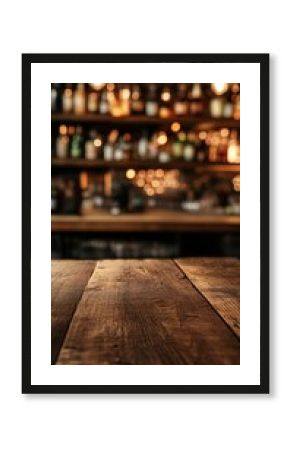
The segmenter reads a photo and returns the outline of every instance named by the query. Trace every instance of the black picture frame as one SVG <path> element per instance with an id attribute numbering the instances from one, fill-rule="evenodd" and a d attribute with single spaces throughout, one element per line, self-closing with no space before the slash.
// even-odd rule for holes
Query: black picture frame
<path id="1" fill-rule="evenodd" d="M 22 54 L 22 393 L 36 393 L 117 394 L 247 394 L 269 393 L 269 62 L 270 58 L 269 54 L 234 54 L 229 54 Z M 130 385 L 31 385 L 31 378 L 31 67 L 33 63 L 145 63 L 254 63 L 260 65 L 260 245 L 260 380 L 260 384 L 254 385 Z"/>

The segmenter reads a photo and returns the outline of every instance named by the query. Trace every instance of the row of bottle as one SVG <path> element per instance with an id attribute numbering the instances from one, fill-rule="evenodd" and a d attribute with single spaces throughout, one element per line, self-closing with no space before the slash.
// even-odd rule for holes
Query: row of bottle
<path id="1" fill-rule="evenodd" d="M 168 118 L 172 116 L 201 115 L 210 116 L 216 118 L 240 118 L 240 89 L 239 84 L 214 84 L 210 85 L 201 83 L 172 85 L 154 84 L 116 84 L 110 83 L 102 85 L 80 83 L 63 85 L 57 84 L 52 84 L 51 91 L 51 108 L 53 112 L 73 113 L 77 115 L 88 113 L 94 113 L 116 117 L 120 117 L 139 114 L 154 117 Z"/>
<path id="2" fill-rule="evenodd" d="M 149 235 L 147 239 L 140 235 L 136 236 L 132 239 L 131 235 L 125 235 L 118 237 L 110 234 L 105 237 L 88 237 L 87 235 L 79 234 L 77 236 L 69 234 L 64 237 L 63 234 L 57 234 L 53 233 L 51 238 L 52 252 L 52 259 L 62 259 L 66 258 L 73 259 L 92 259 L 97 260 L 101 259 L 142 258 L 172 258 L 180 256 L 180 243 L 176 236 L 162 236 L 162 241 L 159 236 L 158 239 Z"/>
<path id="3" fill-rule="evenodd" d="M 166 163 L 175 160 L 182 160 L 190 162 L 221 162 L 240 163 L 240 148 L 237 130 L 225 128 L 217 130 L 196 132 L 192 131 L 186 132 L 180 130 L 180 124 L 174 122 L 171 127 L 171 132 L 166 132 L 162 130 L 150 134 L 147 130 L 134 134 L 126 132 L 122 133 L 116 129 L 111 130 L 107 135 L 100 134 L 96 129 L 92 129 L 85 135 L 81 126 L 76 127 L 63 125 L 59 126 L 59 132 L 55 140 L 54 156 L 59 159 L 66 159 L 71 158 L 76 159 L 84 158 L 88 160 L 122 161 L 127 160 L 157 160 L 161 163 Z"/>
<path id="4" fill-rule="evenodd" d="M 236 213 L 239 206 L 240 176 L 227 176 L 204 174 L 193 177 L 186 176 L 177 170 L 171 170 L 165 171 L 161 169 L 153 170 L 152 169 L 135 171 L 129 168 L 126 172 L 114 172 L 110 171 L 103 175 L 95 175 L 82 172 L 79 177 L 75 176 L 65 176 L 53 177 L 52 181 L 51 202 L 51 214 L 88 214 L 92 213 L 100 208 L 108 210 L 111 214 L 116 215 L 122 212 L 139 212 L 149 207 L 183 209 L 194 212 L 223 208 L 224 212 Z"/>

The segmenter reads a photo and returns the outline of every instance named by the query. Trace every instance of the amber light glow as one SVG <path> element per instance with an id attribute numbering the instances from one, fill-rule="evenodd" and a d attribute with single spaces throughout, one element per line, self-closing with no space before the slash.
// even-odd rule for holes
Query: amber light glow
<path id="1" fill-rule="evenodd" d="M 171 125 L 171 129 L 173 132 L 177 132 L 179 131 L 181 127 L 180 123 L 176 122 L 173 122 Z"/>
<path id="2" fill-rule="evenodd" d="M 135 170 L 133 169 L 128 169 L 126 172 L 126 177 L 129 179 L 134 179 L 136 174 Z"/>
<path id="3" fill-rule="evenodd" d="M 86 172 L 81 172 L 80 175 L 80 186 L 82 190 L 86 190 L 88 187 L 88 173 Z"/>
<path id="4" fill-rule="evenodd" d="M 228 84 L 226 83 L 212 83 L 211 86 L 212 89 L 215 94 L 220 95 L 224 94 L 227 90 L 228 88 Z"/>
<path id="5" fill-rule="evenodd" d="M 167 136 L 165 132 L 160 132 L 157 137 L 157 143 L 160 145 L 165 145 L 167 142 Z"/>

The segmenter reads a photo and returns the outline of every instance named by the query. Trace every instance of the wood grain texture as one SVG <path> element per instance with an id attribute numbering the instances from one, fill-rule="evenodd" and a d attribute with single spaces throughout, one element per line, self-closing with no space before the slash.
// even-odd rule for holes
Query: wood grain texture
<path id="1" fill-rule="evenodd" d="M 193 284 L 207 299 L 212 306 L 220 315 L 237 336 L 240 337 L 240 265 L 238 260 L 234 258 L 185 258 L 176 260 L 177 264 Z"/>
<path id="2" fill-rule="evenodd" d="M 52 231 L 57 232 L 68 232 L 72 231 L 83 232 L 93 231 L 108 232 L 160 232 L 165 231 L 170 232 L 187 231 L 208 232 L 206 231 L 217 232 L 239 232 L 240 221 L 240 217 L 236 215 L 208 214 L 192 214 L 187 212 L 179 211 L 153 210 L 140 213 L 123 213 L 118 216 L 118 220 L 106 210 L 99 210 L 98 212 L 81 216 L 73 215 L 52 215 Z"/>
<path id="3" fill-rule="evenodd" d="M 54 364 L 62 344 L 77 304 L 81 297 L 85 287 L 94 269 L 96 262 L 92 261 L 67 261 L 52 261 L 51 269 L 52 289 L 51 316 L 51 363 Z"/>
<path id="4" fill-rule="evenodd" d="M 193 286 L 173 261 L 169 260 L 107 260 L 98 262 L 79 302 L 57 360 L 57 364 L 173 364 L 239 364 L 239 343 L 237 338 L 206 300 Z"/>

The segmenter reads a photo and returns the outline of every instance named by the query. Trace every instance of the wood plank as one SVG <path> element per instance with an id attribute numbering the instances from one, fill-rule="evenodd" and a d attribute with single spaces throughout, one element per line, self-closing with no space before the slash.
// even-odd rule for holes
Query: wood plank
<path id="1" fill-rule="evenodd" d="M 206 297 L 208 301 L 219 314 L 238 337 L 240 336 L 240 264 L 238 260 L 233 258 L 186 258 L 176 260 L 176 262 L 181 269 L 201 293 Z"/>
<path id="2" fill-rule="evenodd" d="M 152 232 L 161 232 L 166 231 L 170 232 L 187 231 L 194 231 L 205 232 L 209 231 L 216 232 L 239 232 L 240 221 L 240 217 L 236 215 L 210 214 L 194 214 L 182 211 L 150 210 L 143 213 L 122 213 L 117 217 L 112 215 L 107 211 L 101 210 L 95 213 L 82 216 L 72 215 L 52 215 L 52 231 L 73 231 L 86 232 L 90 231 L 111 232 L 135 231 Z"/>
<path id="3" fill-rule="evenodd" d="M 239 343 L 237 338 L 204 298 L 193 286 L 173 261 L 169 260 L 107 260 L 98 262 L 75 312 L 56 364 L 145 364 L 239 364 Z"/>
<path id="4" fill-rule="evenodd" d="M 70 322 L 77 304 L 81 297 L 85 287 L 94 269 L 96 263 L 93 261 L 68 261 L 70 260 L 60 261 L 52 261 L 52 271 L 51 275 L 52 285 L 51 314 L 51 363 L 54 364 L 62 344 Z"/>

